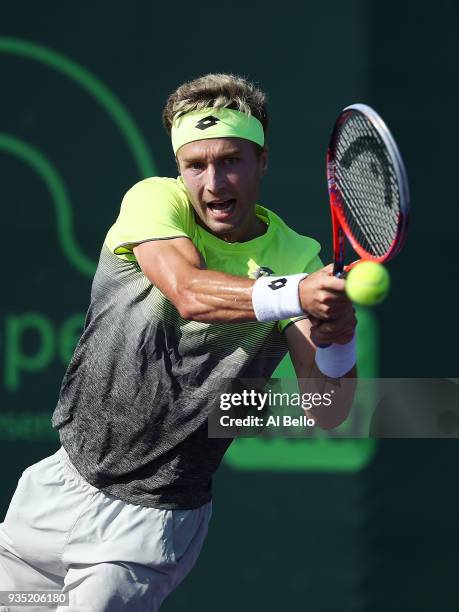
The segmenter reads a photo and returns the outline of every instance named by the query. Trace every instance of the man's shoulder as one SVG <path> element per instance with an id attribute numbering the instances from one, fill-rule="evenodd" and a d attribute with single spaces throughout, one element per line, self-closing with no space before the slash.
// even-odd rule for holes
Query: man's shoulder
<path id="1" fill-rule="evenodd" d="M 166 177 L 149 177 L 134 184 L 126 193 L 122 201 L 118 217 L 107 233 L 105 242 L 112 253 L 125 259 L 134 258 L 133 247 L 145 241 L 185 236 L 192 237 L 194 233 L 193 218 L 189 201 L 186 193 L 179 180 Z"/>
<path id="2" fill-rule="evenodd" d="M 296 249 L 306 249 L 312 254 L 316 255 L 321 251 L 321 246 L 319 242 L 313 238 L 299 233 L 289 226 L 279 215 L 264 207 L 258 207 L 265 211 L 270 223 L 274 226 L 277 237 L 288 246 L 288 251 L 291 252 Z"/>
<path id="3" fill-rule="evenodd" d="M 185 188 L 183 182 L 180 177 L 176 178 L 168 177 L 161 177 L 155 176 L 143 179 L 134 184 L 127 192 L 126 195 L 133 196 L 138 195 L 140 196 L 145 194 L 158 195 L 162 194 L 176 197 L 177 199 L 188 200 Z"/>

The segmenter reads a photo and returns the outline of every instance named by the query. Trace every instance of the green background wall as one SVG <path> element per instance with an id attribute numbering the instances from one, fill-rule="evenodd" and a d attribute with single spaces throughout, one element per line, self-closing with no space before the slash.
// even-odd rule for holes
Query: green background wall
<path id="1" fill-rule="evenodd" d="M 114 220 L 125 190 L 146 175 L 176 176 L 170 144 L 159 119 L 166 97 L 180 82 L 211 71 L 237 72 L 259 82 L 269 95 L 271 161 L 261 200 L 299 231 L 322 241 L 324 260 L 331 259 L 324 159 L 329 130 L 341 107 L 358 100 L 374 106 L 388 122 L 402 150 L 410 177 L 414 212 L 407 249 L 390 268 L 394 286 L 390 299 L 373 313 L 379 329 L 379 374 L 388 377 L 457 377 L 457 307 L 455 235 L 459 218 L 455 181 L 457 127 L 453 121 L 458 104 L 458 11 L 453 2 L 351 2 L 213 3 L 200 4 L 107 1 L 64 3 L 43 0 L 0 4 L 0 171 L 2 190 L 3 299 L 0 308 L 0 365 L 1 369 L 0 436 L 3 463 L 0 505 L 2 519 L 22 469 L 59 448 L 48 421 L 55 405 L 61 379 L 89 299 L 91 272 L 107 229 Z M 458 539 L 455 476 L 458 451 L 456 440 L 383 440 L 374 445 L 371 441 L 336 441 L 318 449 L 313 442 L 289 442 L 305 459 L 305 470 L 241 470 L 225 462 L 215 480 L 214 514 L 209 540 L 193 573 L 164 605 L 164 610 L 274 611 L 279 609 L 336 612 L 393 610 L 452 611 L 459 607 L 455 576 Z"/>

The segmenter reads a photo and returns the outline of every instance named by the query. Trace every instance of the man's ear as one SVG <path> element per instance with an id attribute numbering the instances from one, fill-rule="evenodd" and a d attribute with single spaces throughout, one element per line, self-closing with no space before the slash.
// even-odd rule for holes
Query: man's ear
<path id="1" fill-rule="evenodd" d="M 261 153 L 260 155 L 261 173 L 263 177 L 267 172 L 268 166 L 269 151 L 267 145 L 264 145 Z"/>

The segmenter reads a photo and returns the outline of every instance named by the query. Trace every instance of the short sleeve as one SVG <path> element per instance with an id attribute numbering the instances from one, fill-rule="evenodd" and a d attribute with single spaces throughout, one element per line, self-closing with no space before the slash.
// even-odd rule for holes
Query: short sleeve
<path id="1" fill-rule="evenodd" d="M 310 274 L 324 267 L 322 261 L 317 254 L 308 264 L 303 272 Z M 280 332 L 284 332 L 287 327 L 291 324 L 302 319 L 307 318 L 307 315 L 291 318 L 284 320 L 278 321 L 278 328 Z"/>
<path id="2" fill-rule="evenodd" d="M 141 181 L 133 186 L 126 194 L 123 199 L 118 218 L 107 234 L 106 243 L 112 252 L 118 255 L 132 255 L 132 248 L 141 243 L 152 240 L 167 239 L 185 236 L 191 238 L 192 227 L 190 206 L 174 179 L 151 178 Z"/>

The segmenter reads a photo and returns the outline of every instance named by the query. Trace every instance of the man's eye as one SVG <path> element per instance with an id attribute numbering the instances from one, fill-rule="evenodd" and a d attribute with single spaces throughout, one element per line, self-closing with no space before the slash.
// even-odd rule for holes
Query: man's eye
<path id="1" fill-rule="evenodd" d="M 199 162 L 194 162 L 190 164 L 189 167 L 194 170 L 201 170 L 203 166 L 203 164 Z"/>
<path id="2" fill-rule="evenodd" d="M 238 158 L 232 157 L 225 159 L 225 163 L 229 165 L 233 165 L 238 162 Z"/>

